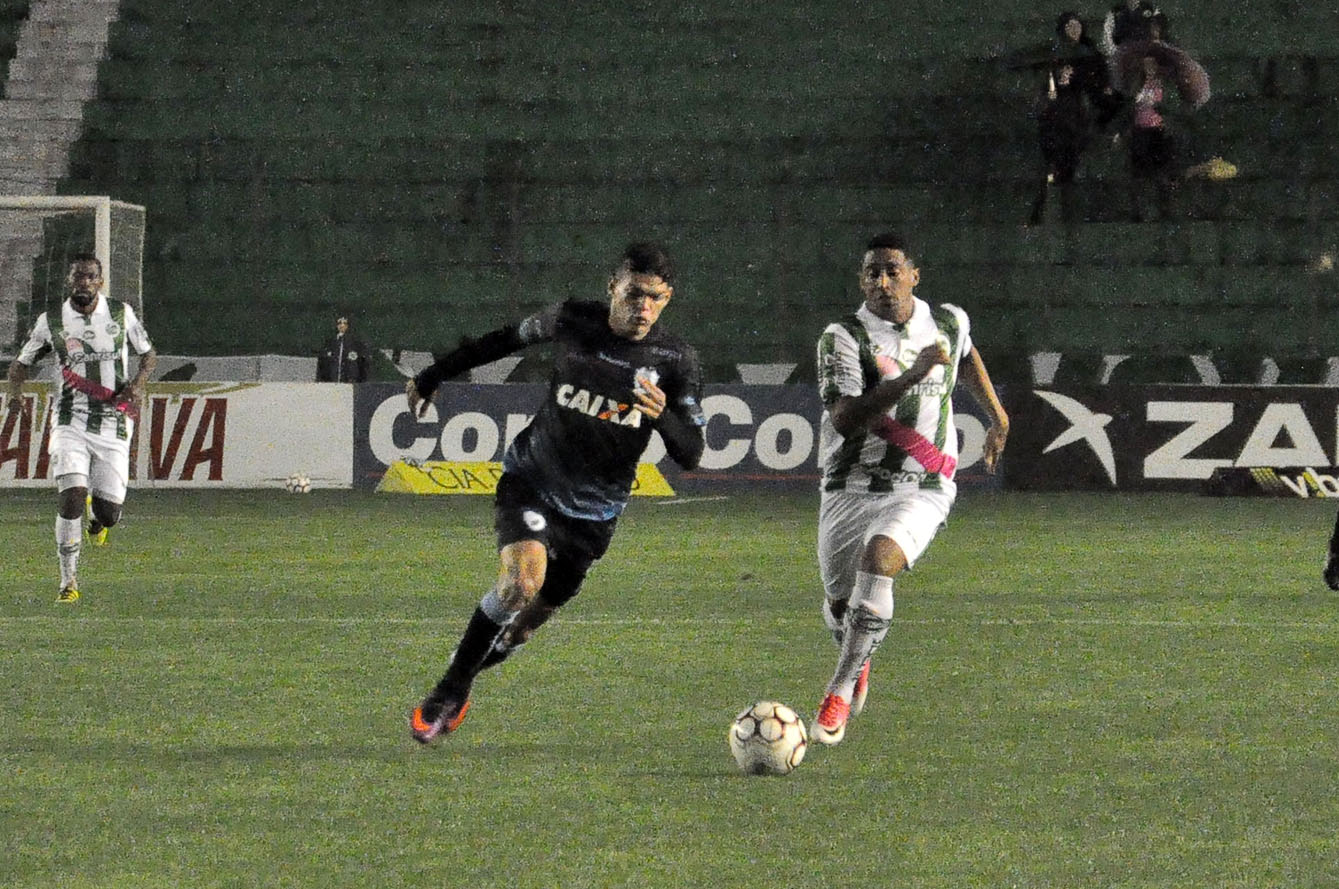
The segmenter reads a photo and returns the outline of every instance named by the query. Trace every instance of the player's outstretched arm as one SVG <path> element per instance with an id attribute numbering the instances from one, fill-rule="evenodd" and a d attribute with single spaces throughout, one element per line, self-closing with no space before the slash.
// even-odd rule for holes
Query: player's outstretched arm
<path id="1" fill-rule="evenodd" d="M 434 363 L 405 384 L 409 410 L 417 417 L 421 417 L 431 402 L 439 384 L 475 367 L 490 363 L 519 350 L 532 342 L 522 338 L 519 325 L 509 325 L 474 339 L 465 336 L 456 348 L 438 356 Z"/>
<path id="2" fill-rule="evenodd" d="M 991 417 L 991 425 L 987 431 L 983 451 L 983 460 L 988 472 L 994 473 L 1005 446 L 1009 430 L 1009 419 L 999 399 L 983 361 L 977 349 L 973 346 L 961 371 L 961 379 L 973 397 Z"/>

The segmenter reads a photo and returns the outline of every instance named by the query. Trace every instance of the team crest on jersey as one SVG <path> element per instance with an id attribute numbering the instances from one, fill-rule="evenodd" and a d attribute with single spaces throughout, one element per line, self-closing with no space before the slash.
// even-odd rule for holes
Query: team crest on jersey
<path id="1" fill-rule="evenodd" d="M 121 330 L 120 326 L 114 321 L 108 323 L 104 329 L 107 334 L 114 337 L 120 334 Z"/>
<path id="2" fill-rule="evenodd" d="M 569 384 L 562 384 L 555 394 L 556 402 L 563 407 L 583 413 L 594 418 L 607 421 L 617 425 L 640 428 L 642 412 L 632 409 L 631 405 L 620 402 L 615 398 L 593 394 L 585 389 L 579 389 Z"/>
<path id="3" fill-rule="evenodd" d="M 90 328 L 86 328 L 80 335 L 83 341 L 92 343 L 97 337 L 96 331 Z"/>
<path id="4" fill-rule="evenodd" d="M 645 379 L 654 385 L 658 385 L 660 377 L 658 370 L 651 367 L 639 367 L 634 372 L 634 392 L 641 394 L 645 394 L 640 382 L 641 379 Z"/>

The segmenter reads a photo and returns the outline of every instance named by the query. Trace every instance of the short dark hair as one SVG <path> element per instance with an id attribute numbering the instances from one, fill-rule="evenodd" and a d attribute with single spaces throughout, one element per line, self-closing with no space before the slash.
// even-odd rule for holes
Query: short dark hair
<path id="1" fill-rule="evenodd" d="M 91 262 L 96 264 L 100 277 L 103 273 L 103 268 L 101 260 L 94 254 L 90 252 L 81 252 L 73 255 L 70 260 L 71 267 L 76 264 L 82 262 Z"/>
<path id="2" fill-rule="evenodd" d="M 911 257 L 911 252 L 907 241 L 900 233 L 887 232 L 877 235 L 870 239 L 866 246 L 866 251 L 881 249 L 890 249 L 901 250 L 906 256 Z"/>
<path id="3" fill-rule="evenodd" d="M 674 270 L 668 254 L 661 246 L 650 242 L 633 242 L 625 248 L 622 259 L 621 268 L 633 273 L 658 275 L 668 284 L 673 284 Z"/>

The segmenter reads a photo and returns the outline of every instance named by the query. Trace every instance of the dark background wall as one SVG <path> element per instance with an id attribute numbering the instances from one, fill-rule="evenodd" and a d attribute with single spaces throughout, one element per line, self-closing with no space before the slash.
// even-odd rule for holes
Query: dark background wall
<path id="1" fill-rule="evenodd" d="M 566 295 L 598 296 L 622 244 L 636 237 L 664 239 L 680 264 L 679 298 L 665 320 L 698 343 L 715 377 L 739 361 L 808 361 L 822 323 L 857 304 L 853 273 L 865 238 L 888 227 L 907 231 L 920 250 L 925 298 L 962 304 L 973 317 L 981 351 L 1011 374 L 1029 353 L 1176 355 L 1207 352 L 1244 368 L 1271 354 L 1298 383 L 1339 352 L 1334 276 L 1310 269 L 1319 254 L 1339 248 L 1339 210 L 1334 199 L 1339 156 L 1339 27 L 1331 10 L 1300 3 L 1193 2 L 1166 6 L 1173 38 L 1205 63 L 1215 95 L 1199 112 L 1173 112 L 1190 163 L 1220 154 L 1241 169 L 1234 181 L 1185 183 L 1173 221 L 1128 222 L 1124 147 L 1102 143 L 1084 163 L 1081 225 L 1024 227 L 1039 168 L 1032 112 L 1038 76 L 1004 64 L 1010 53 L 1049 41 L 1058 9 L 1022 3 L 649 3 L 329 2 L 127 0 L 115 27 L 97 101 L 62 192 L 108 194 L 149 206 L 145 292 L 160 350 L 191 354 L 310 353 L 344 308 L 375 346 L 432 349 Z M 1079 8 L 1095 34 L 1106 5 Z"/>

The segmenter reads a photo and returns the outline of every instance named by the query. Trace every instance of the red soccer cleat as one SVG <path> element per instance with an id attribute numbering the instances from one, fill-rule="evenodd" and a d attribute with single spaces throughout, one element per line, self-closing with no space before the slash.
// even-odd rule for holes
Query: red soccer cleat
<path id="1" fill-rule="evenodd" d="M 831 746 L 837 744 L 843 739 L 851 709 L 850 703 L 835 693 L 829 693 L 823 700 L 814 723 L 813 737 L 821 743 Z"/>
<path id="2" fill-rule="evenodd" d="M 427 744 L 440 735 L 453 732 L 462 724 L 472 702 L 468 697 L 461 701 L 436 702 L 430 699 L 414 709 L 410 716 L 409 722 L 412 738 L 421 744 Z M 436 708 L 436 717 L 429 720 L 425 714 L 425 709 L 430 713 Z"/>
<path id="3" fill-rule="evenodd" d="M 864 663 L 855 685 L 850 708 L 851 715 L 857 715 L 863 711 L 869 689 L 869 678 L 871 662 L 867 659 Z"/>

